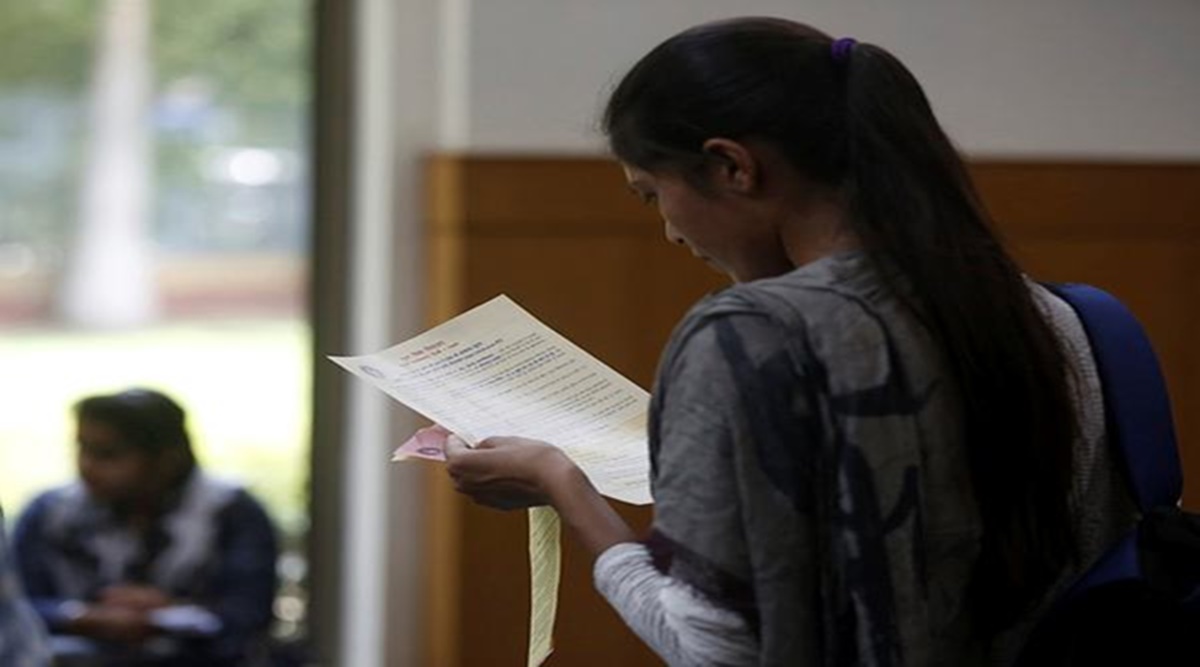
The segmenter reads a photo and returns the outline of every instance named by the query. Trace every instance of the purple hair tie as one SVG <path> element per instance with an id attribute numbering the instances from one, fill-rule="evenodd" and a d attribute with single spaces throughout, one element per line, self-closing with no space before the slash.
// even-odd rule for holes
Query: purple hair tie
<path id="1" fill-rule="evenodd" d="M 848 59 L 852 50 L 857 43 L 855 39 L 847 37 L 843 37 L 832 42 L 831 49 L 832 59 L 838 63 L 843 63 Z"/>

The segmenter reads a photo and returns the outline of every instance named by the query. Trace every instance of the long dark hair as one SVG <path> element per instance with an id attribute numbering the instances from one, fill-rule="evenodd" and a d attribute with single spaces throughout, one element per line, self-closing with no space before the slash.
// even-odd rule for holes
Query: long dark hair
<path id="1" fill-rule="evenodd" d="M 746 18 L 701 25 L 667 40 L 638 62 L 612 93 L 602 122 L 613 152 L 624 163 L 650 171 L 673 170 L 700 184 L 707 161 L 701 145 L 712 137 L 769 141 L 811 180 L 842 192 L 848 208 L 850 226 L 875 265 L 903 275 L 911 289 L 909 303 L 943 352 L 961 398 L 969 465 L 983 527 L 982 549 L 973 580 L 973 599 L 984 623 L 993 630 L 1008 626 L 1044 593 L 1075 555 L 1070 508 L 1072 450 L 1078 433 L 1063 350 L 1055 334 L 1042 317 L 1019 268 L 1002 247 L 957 151 L 939 126 L 917 81 L 895 57 L 875 45 L 842 43 L 836 54 L 830 37 L 810 27 L 779 19 Z"/>
<path id="2" fill-rule="evenodd" d="M 103 423 L 119 432 L 128 446 L 156 458 L 168 453 L 180 461 L 177 482 L 186 477 L 194 468 L 196 463 L 186 422 L 186 413 L 180 405 L 170 397 L 156 390 L 133 388 L 118 393 L 88 396 L 75 403 L 76 419 Z"/>

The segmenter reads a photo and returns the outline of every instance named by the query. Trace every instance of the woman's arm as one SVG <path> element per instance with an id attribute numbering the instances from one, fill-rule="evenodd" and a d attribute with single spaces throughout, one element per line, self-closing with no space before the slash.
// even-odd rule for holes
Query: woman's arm
<path id="1" fill-rule="evenodd" d="M 46 516 L 53 499 L 52 493 L 44 493 L 28 505 L 18 518 L 13 533 L 12 549 L 15 568 L 31 604 L 50 630 L 62 631 L 82 613 L 83 602 L 63 597 L 56 589 L 50 570 L 51 557 L 53 550 L 45 535 Z"/>
<path id="2" fill-rule="evenodd" d="M 218 514 L 217 553 L 214 558 L 215 568 L 208 598 L 200 602 L 220 619 L 219 641 L 228 644 L 227 650 L 238 652 L 244 643 L 266 633 L 272 618 L 272 608 L 277 586 L 276 564 L 279 552 L 276 528 L 262 506 L 246 490 L 238 490 L 235 499 Z"/>
<path id="3" fill-rule="evenodd" d="M 460 439 L 451 435 L 446 444 L 447 466 L 457 489 L 479 503 L 499 510 L 550 504 L 595 561 L 594 574 L 596 587 L 634 632 L 671 665 L 733 665 L 752 664 L 757 656 L 757 641 L 741 615 L 717 605 L 691 586 L 655 569 L 647 547 L 637 542 L 630 528 L 595 489 L 579 468 L 557 448 L 540 441 L 511 437 L 489 438 L 472 450 Z"/>
<path id="4" fill-rule="evenodd" d="M 624 543 L 607 550 L 597 559 L 594 569 L 594 585 L 621 617 L 628 627 L 670 665 L 687 665 L 691 667 L 745 665 L 756 664 L 759 653 L 758 640 L 742 615 L 719 605 L 687 583 L 659 571 L 654 565 L 649 549 L 641 543 Z"/>

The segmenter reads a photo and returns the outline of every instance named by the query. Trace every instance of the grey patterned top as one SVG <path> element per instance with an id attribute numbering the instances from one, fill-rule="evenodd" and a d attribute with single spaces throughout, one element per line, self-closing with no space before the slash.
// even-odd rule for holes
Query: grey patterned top
<path id="1" fill-rule="evenodd" d="M 1037 612 L 1002 637 L 987 639 L 977 632 L 965 592 L 978 551 L 981 530 L 970 484 L 956 391 L 927 332 L 859 252 L 822 258 L 781 277 L 737 285 L 699 303 L 677 328 L 663 356 L 651 409 L 650 430 L 655 518 L 651 536 L 644 545 L 619 545 L 596 561 L 597 586 L 637 632 L 671 664 L 852 665 L 950 665 L 1005 664 L 1013 658 Z M 1134 521 L 1133 507 L 1103 448 L 1102 405 L 1086 339 L 1070 308 L 1034 285 L 1039 304 L 1068 345 L 1084 436 L 1078 447 L 1075 498 L 1085 565 Z"/>

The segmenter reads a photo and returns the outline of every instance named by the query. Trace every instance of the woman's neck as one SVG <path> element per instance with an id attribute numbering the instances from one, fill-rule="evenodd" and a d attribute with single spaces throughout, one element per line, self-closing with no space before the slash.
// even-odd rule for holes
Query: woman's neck
<path id="1" fill-rule="evenodd" d="M 835 194 L 809 196 L 796 197 L 791 204 L 789 214 L 780 228 L 780 237 L 786 253 L 793 266 L 799 267 L 830 255 L 859 248 L 859 241 L 849 224 L 847 211 L 840 197 Z"/>

